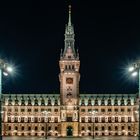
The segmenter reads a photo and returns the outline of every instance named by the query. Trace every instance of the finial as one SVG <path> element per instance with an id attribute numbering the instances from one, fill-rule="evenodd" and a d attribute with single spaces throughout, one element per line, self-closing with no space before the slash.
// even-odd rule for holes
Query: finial
<path id="1" fill-rule="evenodd" d="M 77 59 L 79 59 L 79 52 L 77 48 Z"/>
<path id="2" fill-rule="evenodd" d="M 69 5 L 69 18 L 68 25 L 71 26 L 71 5 Z"/>
<path id="3" fill-rule="evenodd" d="M 69 5 L 69 15 L 71 12 L 71 5 Z"/>
<path id="4" fill-rule="evenodd" d="M 62 47 L 61 49 L 60 57 L 60 59 L 61 57 L 62 59 L 63 53 Z"/>

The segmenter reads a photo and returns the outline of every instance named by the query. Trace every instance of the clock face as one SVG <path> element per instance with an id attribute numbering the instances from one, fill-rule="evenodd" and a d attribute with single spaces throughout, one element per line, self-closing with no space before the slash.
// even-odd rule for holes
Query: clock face
<path id="1" fill-rule="evenodd" d="M 69 84 L 73 84 L 73 78 L 66 78 L 66 83 Z"/>

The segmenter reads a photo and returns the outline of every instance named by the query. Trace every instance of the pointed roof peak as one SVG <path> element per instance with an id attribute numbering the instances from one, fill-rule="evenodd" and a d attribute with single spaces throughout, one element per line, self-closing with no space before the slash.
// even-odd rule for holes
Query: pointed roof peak
<path id="1" fill-rule="evenodd" d="M 69 17 L 68 26 L 71 26 L 71 5 L 69 5 Z"/>

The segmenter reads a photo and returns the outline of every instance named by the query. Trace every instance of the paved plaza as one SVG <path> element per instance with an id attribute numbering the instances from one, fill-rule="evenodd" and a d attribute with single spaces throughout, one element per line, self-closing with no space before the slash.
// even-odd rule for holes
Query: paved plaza
<path id="1" fill-rule="evenodd" d="M 93 139 L 95 140 L 138 140 L 138 138 L 136 137 L 123 137 L 120 136 L 116 137 L 97 137 Z M 3 140 L 45 140 L 45 138 L 30 137 L 4 137 Z M 84 137 L 80 138 L 82 137 L 78 138 L 69 137 L 65 138 L 56 138 L 48 137 L 48 139 L 46 140 L 93 140 L 92 137 Z"/>

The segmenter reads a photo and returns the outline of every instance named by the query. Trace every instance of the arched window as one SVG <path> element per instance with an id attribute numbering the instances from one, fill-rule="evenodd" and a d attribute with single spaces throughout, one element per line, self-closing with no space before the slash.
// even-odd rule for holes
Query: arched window
<path id="1" fill-rule="evenodd" d="M 102 117 L 101 121 L 103 122 L 101 123 L 105 123 L 105 117 Z"/>
<path id="2" fill-rule="evenodd" d="M 44 106 L 45 105 L 45 101 L 42 97 L 41 101 L 41 105 Z"/>
<path id="3" fill-rule="evenodd" d="M 111 126 L 108 126 L 108 130 L 111 130 Z"/>
<path id="4" fill-rule="evenodd" d="M 98 131 L 98 127 L 96 125 L 95 130 Z"/>
<path id="5" fill-rule="evenodd" d="M 83 107 L 85 104 L 84 99 L 82 99 L 81 104 Z"/>
<path id="6" fill-rule="evenodd" d="M 105 129 L 103 125 L 102 128 L 103 132 Z"/>
<path id="7" fill-rule="evenodd" d="M 88 99 L 88 105 L 91 106 L 91 99 Z"/>
<path id="8" fill-rule="evenodd" d="M 85 127 L 83 125 L 81 129 L 84 130 L 85 130 Z"/>
<path id="9" fill-rule="evenodd" d="M 115 126 L 115 130 L 118 130 L 118 126 Z"/>
<path id="10" fill-rule="evenodd" d="M 48 101 L 48 105 L 51 106 L 52 104 L 51 103 L 51 99 L 49 97 Z"/>
<path id="11" fill-rule="evenodd" d="M 16 95 L 15 100 L 15 105 L 20 105 L 18 104 L 19 102 Z"/>
<path id="12" fill-rule="evenodd" d="M 95 106 L 98 106 L 98 99 L 96 97 L 95 102 Z"/>
<path id="13" fill-rule="evenodd" d="M 121 103 L 122 107 L 124 104 L 124 100 L 122 95 Z"/>
<path id="14" fill-rule="evenodd" d="M 118 101 L 117 96 L 114 101 L 114 105 L 117 106 L 118 105 Z"/>
<path id="15" fill-rule="evenodd" d="M 54 105 L 57 106 L 58 104 L 58 100 L 56 98 L 55 101 Z"/>
<path id="16" fill-rule="evenodd" d="M 103 105 L 105 105 L 104 96 L 101 101 L 101 105 L 105 106 Z"/>
<path id="17" fill-rule="evenodd" d="M 38 106 L 38 100 L 36 96 L 34 102 L 35 102 L 34 105 Z"/>
<path id="18" fill-rule="evenodd" d="M 9 96 L 8 105 L 12 106 L 10 105 L 12 105 L 12 101 L 11 96 Z"/>
<path id="19" fill-rule="evenodd" d="M 111 104 L 111 98 L 109 96 L 108 103 L 109 107 Z"/>
<path id="20" fill-rule="evenodd" d="M 131 101 L 129 96 L 128 95 L 127 104 L 128 106 L 131 105 Z"/>
<path id="21" fill-rule="evenodd" d="M 32 104 L 31 105 L 31 100 L 29 96 L 28 97 L 28 105 L 31 106 Z"/>

